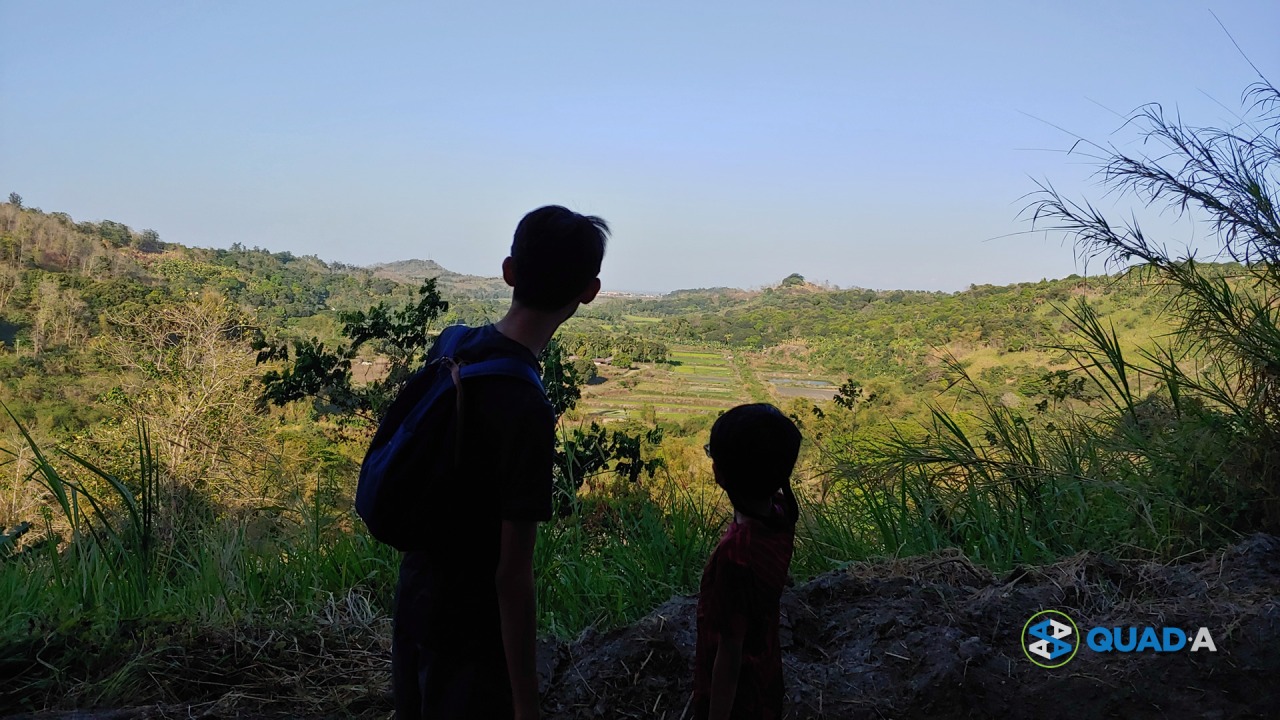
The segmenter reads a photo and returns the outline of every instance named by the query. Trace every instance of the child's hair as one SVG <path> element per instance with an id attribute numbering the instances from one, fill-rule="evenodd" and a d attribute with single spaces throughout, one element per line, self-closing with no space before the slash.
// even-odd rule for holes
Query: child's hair
<path id="1" fill-rule="evenodd" d="M 514 262 L 514 299 L 524 305 L 543 311 L 553 311 L 564 307 L 587 288 L 590 282 L 599 275 L 609 229 L 607 223 L 599 217 L 581 215 L 561 206 L 551 205 L 528 212 L 517 226 L 510 254 Z"/>
<path id="2" fill-rule="evenodd" d="M 769 498 L 781 488 L 784 495 L 787 519 L 792 525 L 798 520 L 798 508 L 790 483 L 790 477 L 798 456 L 802 438 L 797 425 L 776 407 L 766 403 L 738 405 L 722 414 L 712 426 L 708 451 L 716 466 L 717 480 L 726 491 L 735 508 L 742 512 L 746 504 Z"/>

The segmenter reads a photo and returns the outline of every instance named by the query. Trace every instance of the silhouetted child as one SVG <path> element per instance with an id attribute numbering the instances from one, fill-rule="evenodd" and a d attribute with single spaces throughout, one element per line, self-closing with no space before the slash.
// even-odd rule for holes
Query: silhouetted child
<path id="1" fill-rule="evenodd" d="M 708 562 L 703 574 L 697 613 L 697 637 L 693 699 L 695 719 L 782 718 L 783 681 L 779 633 L 779 603 L 792 556 L 798 507 L 790 486 L 790 477 L 800 449 L 801 435 L 795 424 L 774 406 L 767 404 L 740 405 L 724 413 L 713 425 L 706 452 L 712 458 L 715 481 L 725 490 L 734 508 L 734 518 Z"/>
<path id="2" fill-rule="evenodd" d="M 536 665 L 536 598 L 533 560 L 538 522 L 551 519 L 556 416 L 542 388 L 511 377 L 491 376 L 466 380 L 464 423 L 457 455 L 450 452 L 422 458 L 422 463 L 446 463 L 458 481 L 438 491 L 439 504 L 418 508 L 422 523 L 434 525 L 438 538 L 424 549 L 404 554 L 397 588 L 392 648 L 393 690 L 397 720 L 521 720 L 539 717 Z M 516 227 L 510 255 L 502 264 L 503 277 L 514 289 L 507 315 L 492 325 L 446 331 L 463 333 L 455 347 L 454 358 L 463 363 L 502 358 L 516 359 L 541 376 L 538 357 L 560 325 L 598 294 L 608 226 L 598 217 L 581 215 L 559 206 L 546 206 L 528 213 Z M 459 419 L 453 399 L 441 404 L 451 437 L 458 438 Z M 438 342 L 426 360 L 437 361 L 442 351 Z M 420 445 L 426 451 L 433 447 L 424 437 Z"/>

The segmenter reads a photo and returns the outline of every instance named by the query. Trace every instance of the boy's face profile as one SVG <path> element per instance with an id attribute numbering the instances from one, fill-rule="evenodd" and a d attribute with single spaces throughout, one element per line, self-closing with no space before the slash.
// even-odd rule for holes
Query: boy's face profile
<path id="1" fill-rule="evenodd" d="M 723 474 L 713 459 L 712 464 L 713 478 L 717 486 L 726 492 L 730 492 L 730 488 L 726 484 L 726 480 Z"/>

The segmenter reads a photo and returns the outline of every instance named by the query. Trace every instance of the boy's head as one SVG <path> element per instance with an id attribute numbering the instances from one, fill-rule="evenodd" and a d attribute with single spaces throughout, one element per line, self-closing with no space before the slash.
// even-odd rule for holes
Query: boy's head
<path id="1" fill-rule="evenodd" d="M 571 305 L 591 302 L 600 288 L 598 277 L 609 232 L 608 224 L 599 217 L 581 215 L 560 206 L 551 205 L 539 208 L 526 214 L 516 228 L 510 255 L 503 263 L 504 279 L 514 288 L 513 297 L 519 305 L 545 312 L 557 312 Z"/>
<path id="2" fill-rule="evenodd" d="M 801 433 L 793 421 L 772 404 L 758 403 L 737 406 L 722 414 L 712 426 L 708 452 L 713 461 L 716 482 L 726 491 L 735 506 L 768 499 L 780 488 L 787 486 L 800 449 Z"/>

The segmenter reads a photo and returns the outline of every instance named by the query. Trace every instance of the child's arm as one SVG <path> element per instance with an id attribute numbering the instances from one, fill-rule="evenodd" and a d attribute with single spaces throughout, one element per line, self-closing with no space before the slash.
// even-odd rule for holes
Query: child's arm
<path id="1" fill-rule="evenodd" d="M 711 684 L 709 720 L 727 720 L 730 716 L 736 694 L 742 662 L 743 639 L 742 635 L 732 636 L 723 633 L 720 638 L 714 662 Z"/>
<path id="2" fill-rule="evenodd" d="M 536 671 L 536 600 L 533 571 L 533 553 L 536 540 L 536 521 L 502 521 L 500 555 L 495 581 L 499 605 L 502 636 L 515 711 L 516 720 L 537 718 L 539 713 L 538 686 Z"/>

